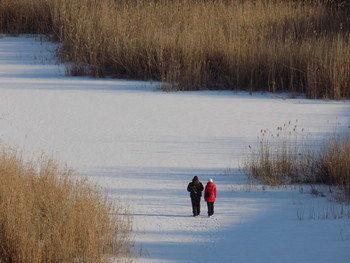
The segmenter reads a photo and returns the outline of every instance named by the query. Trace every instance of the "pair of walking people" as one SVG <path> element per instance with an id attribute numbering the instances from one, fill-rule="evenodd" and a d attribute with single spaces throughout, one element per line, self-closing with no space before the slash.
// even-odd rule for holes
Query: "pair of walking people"
<path id="1" fill-rule="evenodd" d="M 202 195 L 203 189 L 204 191 L 204 198 L 207 203 L 208 211 L 208 215 L 209 217 L 213 215 L 214 213 L 214 203 L 216 199 L 216 186 L 211 178 L 209 179 L 207 185 L 206 183 L 205 190 L 203 185 L 199 180 L 197 176 L 194 176 L 192 180 L 193 181 L 188 184 L 187 191 L 191 193 L 190 194 L 192 206 L 193 216 L 197 216 L 200 215 L 200 203 Z"/>

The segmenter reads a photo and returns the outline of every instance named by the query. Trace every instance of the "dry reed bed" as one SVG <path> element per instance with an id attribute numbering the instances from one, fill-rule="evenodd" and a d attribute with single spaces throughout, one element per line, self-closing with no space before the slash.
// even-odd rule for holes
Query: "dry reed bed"
<path id="1" fill-rule="evenodd" d="M 119 216 L 110 215 L 122 212 L 122 208 L 114 206 L 103 197 L 96 188 L 89 185 L 85 179 L 73 179 L 71 169 L 61 168 L 53 160 L 41 160 L 38 165 L 34 162 L 25 163 L 15 151 L 6 149 L 1 151 L 0 158 L 0 262 L 30 262 L 34 263 L 53 262 L 106 262 L 111 255 L 127 254 L 130 248 L 128 244 L 130 229 L 130 222 Z"/>
<path id="2" fill-rule="evenodd" d="M 298 128 L 297 123 L 289 123 L 277 128 L 276 133 L 262 128 L 257 147 L 247 159 L 244 163 L 243 168 L 244 173 L 248 175 L 252 183 L 257 179 L 265 184 L 276 186 L 291 183 L 323 184 L 338 187 L 343 190 L 348 197 L 350 197 L 350 133 L 348 132 L 328 136 L 323 142 L 319 143 L 321 146 L 317 149 L 311 142 L 311 138 L 303 132 L 305 130 Z"/>
<path id="3" fill-rule="evenodd" d="M 68 70 L 70 74 L 88 74 L 98 77 L 109 76 L 129 78 L 160 80 L 169 84 L 166 88 L 180 90 L 214 89 L 283 91 L 294 93 L 304 93 L 311 98 L 328 98 L 337 99 L 350 98 L 350 8 L 337 9 L 326 6 L 321 0 L 299 1 L 272 0 L 242 1 L 227 0 L 207 1 L 182 0 L 178 1 L 164 0 L 142 0 L 138 1 L 116 0 L 14 0 L 3 0 L 0 5 L 1 19 L 0 30 L 22 32 L 46 32 L 50 30 L 64 44 L 59 54 L 64 61 L 72 61 L 76 64 Z M 28 28 L 29 24 L 33 24 L 33 28 Z"/>
<path id="4" fill-rule="evenodd" d="M 346 193 L 350 196 L 350 134 L 338 138 L 334 137 L 330 138 L 330 139 L 324 148 L 319 158 L 318 163 L 321 167 L 320 172 L 321 181 L 331 185 L 336 185 L 340 186 L 344 188 Z"/>

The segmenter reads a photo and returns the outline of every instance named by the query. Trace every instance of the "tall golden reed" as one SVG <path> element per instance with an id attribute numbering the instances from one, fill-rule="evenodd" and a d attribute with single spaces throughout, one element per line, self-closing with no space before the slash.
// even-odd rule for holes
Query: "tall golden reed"
<path id="1" fill-rule="evenodd" d="M 160 80 L 168 84 L 169 89 L 189 90 L 208 89 L 225 89 L 240 90 L 303 93 L 312 98 L 326 98 L 337 99 L 350 98 L 350 8 L 332 8 L 328 6 L 338 1 L 322 0 L 291 1 L 287 0 L 181 0 L 177 1 L 167 0 L 30 0 L 2 0 L 0 7 L 1 21 L 0 30 L 9 32 L 13 28 L 21 29 L 21 25 L 13 25 L 12 21 L 24 21 L 16 17 L 20 14 L 31 19 L 37 16 L 42 28 L 27 30 L 46 32 L 48 27 L 63 44 L 61 51 L 61 58 L 66 61 L 72 61 L 76 64 L 69 69 L 71 74 L 90 74 L 96 77 L 108 76 L 130 78 Z M 28 2 L 36 13 L 29 13 Z"/>
<path id="2" fill-rule="evenodd" d="M 319 159 L 320 169 L 319 174 L 323 182 L 329 184 L 340 186 L 345 189 L 346 194 L 350 196 L 350 135 L 348 134 L 343 135 L 331 137 L 328 142 L 324 147 Z"/>
<path id="3" fill-rule="evenodd" d="M 123 212 L 121 208 L 114 206 L 103 197 L 96 188 L 89 185 L 85 179 L 73 179 L 71 170 L 59 167 L 56 162 L 49 159 L 40 161 L 39 165 L 33 162 L 25 163 L 16 152 L 7 149 L 0 152 L 0 160 L 0 262 L 10 262 L 14 263 L 23 262 L 39 263 L 50 262 L 106 262 L 111 255 L 125 256 L 130 248 L 128 244 L 130 229 L 130 222 L 117 214 Z"/>
<path id="4" fill-rule="evenodd" d="M 324 184 L 338 187 L 344 191 L 348 201 L 350 196 L 350 132 L 340 132 L 335 135 L 327 136 L 319 149 L 316 149 L 310 142 L 310 138 L 304 137 L 303 130 L 298 129 L 296 124 L 291 126 L 290 123 L 277 128 L 277 132 L 273 133 L 268 130 L 262 130 L 257 145 L 257 150 L 250 155 L 245 162 L 242 170 L 252 182 L 256 179 L 265 184 L 272 185 L 280 185 L 292 183 Z"/>

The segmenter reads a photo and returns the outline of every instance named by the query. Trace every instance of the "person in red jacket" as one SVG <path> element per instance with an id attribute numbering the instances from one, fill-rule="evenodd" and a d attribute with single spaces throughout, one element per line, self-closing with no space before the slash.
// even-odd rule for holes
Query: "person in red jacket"
<path id="1" fill-rule="evenodd" d="M 216 185 L 214 184 L 212 179 L 210 178 L 207 184 L 206 185 L 204 195 L 205 201 L 207 202 L 208 210 L 208 217 L 212 216 L 214 213 L 214 203 L 216 199 Z"/>

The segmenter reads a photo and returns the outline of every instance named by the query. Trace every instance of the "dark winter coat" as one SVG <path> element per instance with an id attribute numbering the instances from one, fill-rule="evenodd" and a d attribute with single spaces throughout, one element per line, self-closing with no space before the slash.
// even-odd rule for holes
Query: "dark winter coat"
<path id="1" fill-rule="evenodd" d="M 195 176 L 192 181 L 188 184 L 187 191 L 191 193 L 190 194 L 191 199 L 200 199 L 202 195 L 202 192 L 204 189 L 203 185 L 199 180 L 197 176 Z"/>
<path id="2" fill-rule="evenodd" d="M 212 182 L 208 182 L 205 188 L 204 197 L 206 202 L 215 202 L 216 198 L 216 185 Z"/>

